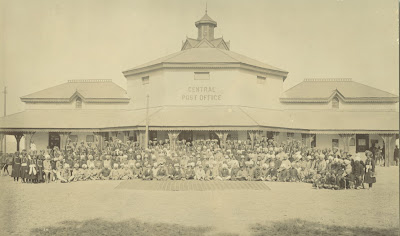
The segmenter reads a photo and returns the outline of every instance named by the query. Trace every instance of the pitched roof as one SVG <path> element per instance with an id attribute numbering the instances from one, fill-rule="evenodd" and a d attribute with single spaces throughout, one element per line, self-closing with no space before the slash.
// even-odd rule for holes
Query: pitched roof
<path id="1" fill-rule="evenodd" d="M 52 99 L 56 99 L 62 101 L 67 101 L 75 95 L 78 94 L 84 99 L 90 100 L 93 99 L 105 99 L 125 101 L 128 102 L 129 98 L 126 91 L 122 88 L 117 85 L 110 80 L 70 80 L 68 82 L 33 93 L 25 96 L 21 97 L 21 100 L 25 102 L 40 100 Z"/>
<path id="2" fill-rule="evenodd" d="M 212 19 L 211 20 L 211 16 L 210 18 L 206 12 L 205 14 L 199 21 L 195 22 L 195 25 L 198 26 L 198 25 L 203 23 L 205 24 L 209 23 L 210 24 L 215 24 L 213 25 L 217 26 L 217 22 Z"/>
<path id="3" fill-rule="evenodd" d="M 242 64 L 267 70 L 282 73 L 286 76 L 288 72 L 278 68 L 258 61 L 237 53 L 230 51 L 217 48 L 190 48 L 149 62 L 125 71 L 123 73 L 126 75 L 141 73 L 148 70 L 153 69 L 153 66 L 158 66 L 165 67 L 176 65 L 182 65 L 189 66 L 194 65 L 197 63 L 206 64 L 210 66 L 232 65 L 233 64 L 237 65 Z"/>
<path id="4" fill-rule="evenodd" d="M 396 131 L 399 127 L 399 113 L 395 111 L 356 111 L 352 110 L 348 111 L 332 110 L 277 110 L 258 108 L 241 107 L 243 108 L 240 108 L 256 121 L 258 125 L 263 126 L 285 128 L 299 130 L 309 130 L 315 132 L 328 132 L 332 131 L 337 132 L 344 131 L 348 132 L 381 131 Z M 332 120 L 336 120 L 338 122 L 332 122 Z M 363 122 L 359 122 L 361 118 Z"/>
<path id="5" fill-rule="evenodd" d="M 294 131 L 304 133 L 398 133 L 399 125 L 399 113 L 395 111 L 350 111 L 304 110 L 278 110 L 233 106 L 167 106 L 149 108 L 149 129 L 158 130 L 251 130 L 268 129 L 285 132 Z M 0 118 L 0 131 L 11 131 L 34 130 L 38 131 L 61 130 L 120 130 L 136 128 L 142 129 L 145 127 L 146 109 L 126 110 L 96 110 L 70 109 L 68 110 L 28 110 Z M 363 122 L 360 122 L 361 117 Z"/>
<path id="6" fill-rule="evenodd" d="M 322 102 L 327 101 L 335 95 L 341 96 L 344 100 L 349 102 L 354 101 L 359 101 L 384 100 L 396 102 L 398 100 L 398 96 L 385 91 L 374 88 L 351 80 L 352 79 L 305 79 L 304 81 L 287 90 L 282 94 L 281 99 L 282 102 L 304 102 L 316 100 L 320 100 Z"/>

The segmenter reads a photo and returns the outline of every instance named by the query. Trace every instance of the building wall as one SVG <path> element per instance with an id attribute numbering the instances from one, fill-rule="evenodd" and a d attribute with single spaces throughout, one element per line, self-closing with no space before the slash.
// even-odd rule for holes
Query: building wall
<path id="1" fill-rule="evenodd" d="M 149 103 L 150 107 L 164 105 L 238 105 L 258 107 L 277 108 L 281 106 L 278 95 L 282 92 L 283 78 L 271 75 L 263 75 L 240 69 L 165 69 L 146 74 L 131 76 L 127 76 L 128 94 L 131 98 L 131 108 L 142 108 L 146 106 L 146 94 L 150 95 Z M 195 80 L 194 72 L 210 72 L 210 80 Z M 265 83 L 261 84 L 257 83 L 257 76 L 262 76 L 266 77 Z M 149 83 L 144 85 L 141 78 L 149 75 Z M 198 91 L 198 88 L 207 88 L 208 91 L 204 92 Z"/>

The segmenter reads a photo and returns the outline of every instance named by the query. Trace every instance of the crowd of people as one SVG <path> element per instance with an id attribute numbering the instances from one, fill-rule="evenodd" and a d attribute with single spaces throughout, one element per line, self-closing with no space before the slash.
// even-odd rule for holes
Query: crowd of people
<path id="1" fill-rule="evenodd" d="M 301 141 L 292 139 L 279 143 L 271 139 L 264 139 L 253 142 L 249 141 L 228 141 L 220 147 L 217 140 L 198 140 L 191 142 L 177 141 L 175 145 L 170 145 L 169 140 L 159 141 L 150 141 L 148 148 L 141 148 L 137 142 L 128 141 L 124 144 L 121 140 L 115 139 L 105 142 L 104 148 L 99 148 L 95 143 L 75 142 L 70 142 L 61 150 L 57 147 L 45 150 L 24 150 L 11 155 L 2 155 L 1 160 L 3 172 L 8 171 L 7 165 L 12 165 L 12 176 L 16 182 L 29 183 L 49 183 L 53 182 L 66 183 L 77 181 L 118 180 L 140 179 L 149 181 L 154 180 L 198 180 L 207 181 L 211 180 L 226 181 L 261 181 L 304 182 L 311 183 L 314 188 L 341 189 L 349 189 L 372 188 L 372 184 L 376 182 L 375 173 L 375 159 L 372 152 L 366 150 L 364 159 L 358 154 L 353 156 L 337 148 L 323 150 L 304 146 Z"/>

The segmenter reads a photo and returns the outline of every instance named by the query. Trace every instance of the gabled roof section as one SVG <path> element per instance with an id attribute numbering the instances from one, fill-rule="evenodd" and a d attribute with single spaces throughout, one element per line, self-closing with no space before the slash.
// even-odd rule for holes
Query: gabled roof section
<path id="1" fill-rule="evenodd" d="M 123 102 L 127 103 L 130 99 L 124 89 L 112 82 L 112 80 L 70 80 L 66 83 L 62 84 L 39 91 L 25 96 L 21 97 L 21 101 L 26 102 L 69 102 L 77 96 L 81 97 L 85 102 Z"/>
<path id="2" fill-rule="evenodd" d="M 305 79 L 304 81 L 291 88 L 284 92 L 280 98 L 281 102 L 329 102 L 333 97 L 337 96 L 343 99 L 344 102 L 398 102 L 398 96 L 382 90 L 356 82 L 351 79 Z"/>
<path id="3" fill-rule="evenodd" d="M 229 43 L 230 42 L 226 42 L 223 38 L 214 39 L 210 41 L 205 38 L 204 38 L 201 40 L 194 39 L 190 38 L 187 38 L 185 42 L 183 42 L 181 50 L 185 50 L 193 48 L 199 48 L 204 47 L 213 48 L 217 48 L 226 50 L 230 50 Z M 207 42 L 205 46 L 204 44 L 205 44 L 204 40 L 208 41 Z"/>
<path id="4" fill-rule="evenodd" d="M 274 74 L 281 76 L 285 79 L 288 73 L 287 71 L 269 65 L 234 52 L 217 48 L 193 48 L 184 50 L 158 59 L 122 72 L 126 76 L 137 74 L 145 73 L 149 71 L 164 68 L 175 68 L 179 67 L 190 68 L 196 68 L 200 67 L 205 68 L 243 68 L 256 71 L 261 73 Z"/>

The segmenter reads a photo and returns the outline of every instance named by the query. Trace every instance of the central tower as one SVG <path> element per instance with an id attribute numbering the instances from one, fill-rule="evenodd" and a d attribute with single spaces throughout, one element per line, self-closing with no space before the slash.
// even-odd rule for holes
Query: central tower
<path id="1" fill-rule="evenodd" d="M 205 14 L 199 21 L 195 22 L 195 25 L 198 29 L 198 36 L 197 40 L 201 40 L 204 38 L 205 38 L 210 41 L 214 40 L 214 28 L 217 27 L 217 22 L 211 19 L 208 15 L 206 9 L 206 13 Z"/>

